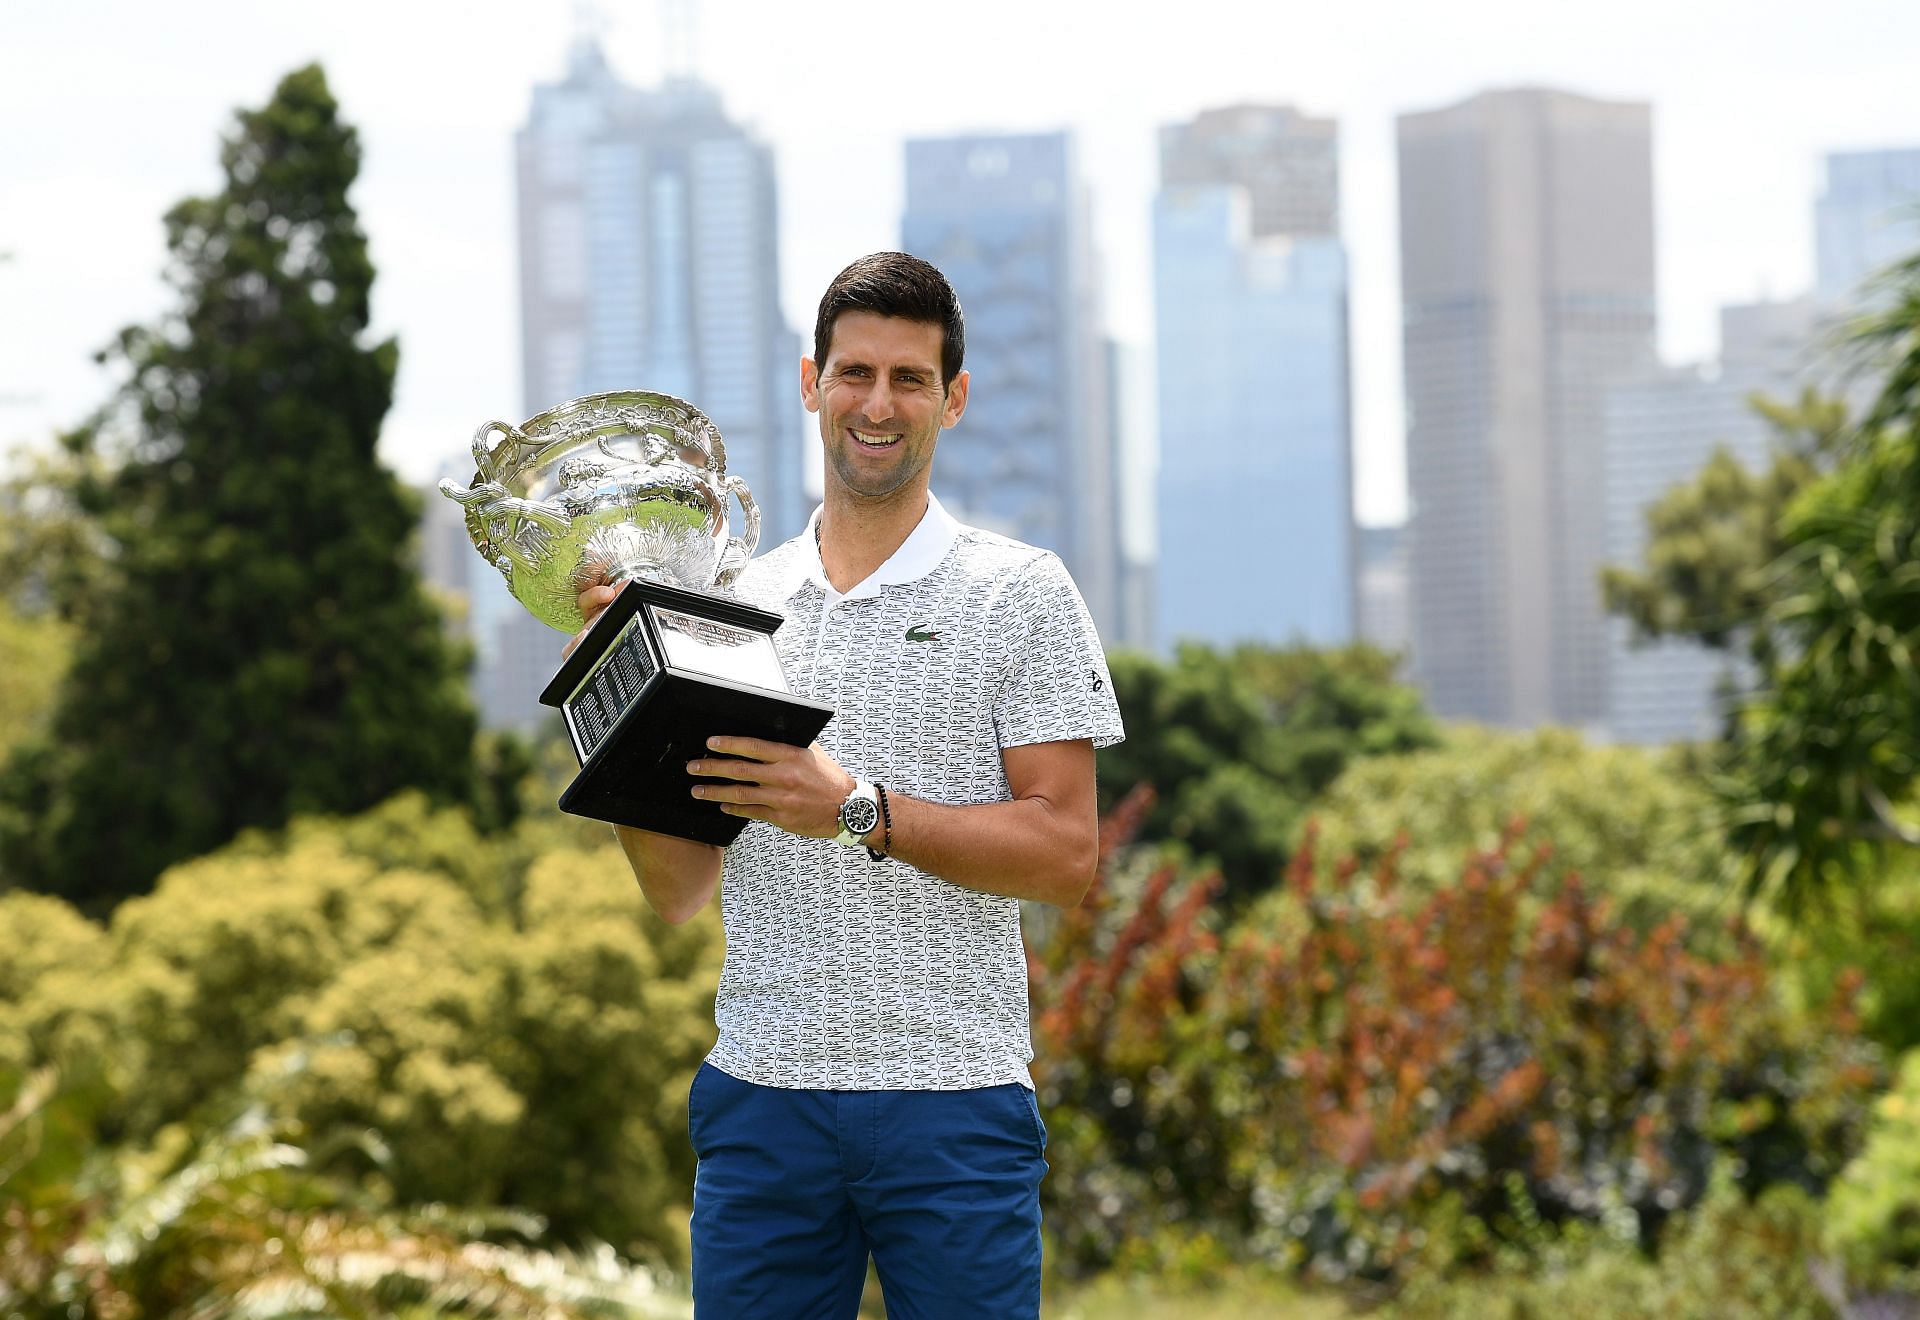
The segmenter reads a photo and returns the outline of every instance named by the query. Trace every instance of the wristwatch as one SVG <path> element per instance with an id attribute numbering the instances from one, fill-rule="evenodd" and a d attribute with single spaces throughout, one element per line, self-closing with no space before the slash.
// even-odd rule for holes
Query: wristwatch
<path id="1" fill-rule="evenodd" d="M 855 788 L 841 805 L 838 815 L 840 830 L 834 841 L 844 846 L 855 847 L 865 846 L 865 836 L 878 827 L 881 821 L 878 792 L 871 782 L 857 779 Z"/>

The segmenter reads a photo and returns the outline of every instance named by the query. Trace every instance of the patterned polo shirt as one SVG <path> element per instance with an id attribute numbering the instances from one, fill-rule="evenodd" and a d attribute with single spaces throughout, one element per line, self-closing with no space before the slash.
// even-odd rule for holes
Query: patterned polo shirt
<path id="1" fill-rule="evenodd" d="M 836 708 L 818 741 L 850 773 L 916 799 L 961 806 L 1011 800 L 1001 754 L 1008 747 L 1086 738 L 1103 747 L 1121 740 L 1122 728 L 1101 646 L 1081 597 L 1056 554 L 958 523 L 932 498 L 920 524 L 885 564 L 843 596 L 832 588 L 821 566 L 813 528 L 748 565 L 734 588 L 741 598 L 787 617 L 774 639 L 791 689 Z M 1031 1086 L 1028 990 L 1017 900 L 968 890 L 895 860 L 751 821 L 726 853 L 721 895 L 727 949 L 715 1007 L 720 1037 L 708 1061 L 736 1078 L 766 1086 L 826 1089 L 958 1089 L 1018 1082 Z"/>

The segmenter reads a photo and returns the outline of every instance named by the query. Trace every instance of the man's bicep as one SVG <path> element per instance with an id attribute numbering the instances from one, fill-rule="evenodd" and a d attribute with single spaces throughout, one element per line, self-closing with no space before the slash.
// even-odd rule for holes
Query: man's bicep
<path id="1" fill-rule="evenodd" d="M 1010 790 L 1015 800 L 1039 798 L 1056 810 L 1085 813 L 1091 818 L 1095 812 L 1095 754 L 1091 738 L 1038 743 L 1002 749 L 1002 758 Z"/>

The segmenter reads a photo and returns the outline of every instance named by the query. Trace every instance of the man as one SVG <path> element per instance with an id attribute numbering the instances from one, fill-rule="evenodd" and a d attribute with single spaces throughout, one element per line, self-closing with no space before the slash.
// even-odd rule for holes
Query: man
<path id="1" fill-rule="evenodd" d="M 880 253 L 849 265 L 824 293 L 800 389 L 825 445 L 825 500 L 804 534 L 751 563 L 736 584 L 741 597 L 786 616 L 775 640 L 792 689 L 837 709 L 817 743 L 805 748 L 720 735 L 688 774 L 724 780 L 688 790 L 751 822 L 726 850 L 623 827 L 616 831 L 648 901 L 669 922 L 690 919 L 719 891 L 728 945 L 716 1005 L 720 1038 L 689 1093 L 690 1131 L 698 1159 L 692 1226 L 695 1306 L 708 1317 L 854 1316 L 872 1254 L 892 1316 L 1035 1316 L 1040 1286 L 1039 1195 L 1045 1137 L 1030 1085 L 1027 988 L 1017 900 L 1077 905 L 1091 882 L 1098 852 L 1093 750 L 1122 736 L 1102 653 L 1082 600 L 1056 555 L 957 523 L 929 493 L 930 468 L 940 432 L 960 421 L 969 395 L 961 307 L 941 273 L 907 254 Z M 589 620 L 614 597 L 603 585 L 580 596 Z"/>

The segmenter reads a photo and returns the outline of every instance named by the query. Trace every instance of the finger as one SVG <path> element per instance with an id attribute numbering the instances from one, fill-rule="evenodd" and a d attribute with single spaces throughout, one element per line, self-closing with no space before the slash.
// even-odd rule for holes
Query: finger
<path id="1" fill-rule="evenodd" d="M 605 584 L 592 586 L 580 592 L 577 598 L 577 605 L 583 617 L 589 625 L 612 603 L 626 583 L 622 582 L 618 587 Z"/>
<path id="2" fill-rule="evenodd" d="M 754 738 L 722 735 L 707 738 L 707 746 L 709 750 L 729 755 L 743 757 L 764 763 L 782 759 L 800 750 L 784 743 Z"/>
<path id="3" fill-rule="evenodd" d="M 720 803 L 764 808 L 772 805 L 767 799 L 762 785 L 756 784 L 701 784 L 692 786 L 691 795 L 696 798 Z"/>
<path id="4" fill-rule="evenodd" d="M 687 763 L 687 770 L 691 775 L 712 777 L 759 784 L 766 782 L 761 777 L 765 769 L 765 763 L 731 757 L 696 759 Z"/>

